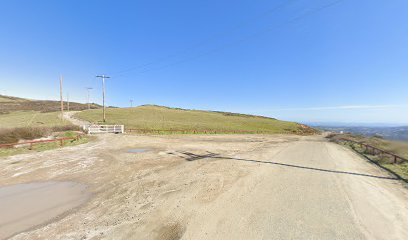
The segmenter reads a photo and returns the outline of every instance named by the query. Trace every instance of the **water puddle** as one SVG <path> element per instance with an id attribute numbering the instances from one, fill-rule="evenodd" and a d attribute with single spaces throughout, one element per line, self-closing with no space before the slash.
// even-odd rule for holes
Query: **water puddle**
<path id="1" fill-rule="evenodd" d="M 6 239 L 16 234 L 46 223 L 74 208 L 79 206 L 84 203 L 89 199 L 90 195 L 86 190 L 86 185 L 73 182 L 57 182 L 52 181 L 48 182 L 38 182 L 0 187 L 0 239 Z"/>
<path id="2" fill-rule="evenodd" d="M 130 153 L 142 153 L 148 151 L 147 149 L 131 149 L 126 152 Z"/>

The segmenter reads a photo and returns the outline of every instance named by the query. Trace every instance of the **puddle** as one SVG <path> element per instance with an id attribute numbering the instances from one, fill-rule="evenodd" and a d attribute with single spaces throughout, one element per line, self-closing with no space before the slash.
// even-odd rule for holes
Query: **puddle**
<path id="1" fill-rule="evenodd" d="M 38 182 L 0 187 L 0 239 L 6 239 L 16 234 L 44 224 L 74 208 L 79 206 L 84 203 L 89 199 L 90 195 L 86 190 L 86 185 L 73 182 L 57 182 L 52 181 L 48 182 Z"/>
<path id="2" fill-rule="evenodd" d="M 130 153 L 142 153 L 148 151 L 147 149 L 131 149 L 126 152 Z"/>

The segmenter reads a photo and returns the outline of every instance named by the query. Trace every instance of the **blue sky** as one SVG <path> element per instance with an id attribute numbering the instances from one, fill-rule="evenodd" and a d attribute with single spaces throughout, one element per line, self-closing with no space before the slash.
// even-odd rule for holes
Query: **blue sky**
<path id="1" fill-rule="evenodd" d="M 404 0 L 342 0 L 245 0 L 241 1 L 223 0 L 191 1 L 187 0 L 89 1 L 36 1 L 4 0 L 0 3 L 0 94 L 42 99 L 58 99 L 59 93 L 58 82 L 59 75 L 63 74 L 65 81 L 64 89 L 74 101 L 86 102 L 86 87 L 92 87 L 92 101 L 101 102 L 101 83 L 94 75 L 107 74 L 113 77 L 107 81 L 107 104 L 117 106 L 129 106 L 129 100 L 133 99 L 135 105 L 146 104 L 155 104 L 185 108 L 230 111 L 257 114 L 303 122 L 354 122 L 408 124 L 408 1 Z"/>

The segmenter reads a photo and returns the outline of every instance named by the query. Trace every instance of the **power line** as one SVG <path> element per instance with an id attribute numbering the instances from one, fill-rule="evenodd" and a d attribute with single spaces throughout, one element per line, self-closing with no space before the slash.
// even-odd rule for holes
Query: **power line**
<path id="1" fill-rule="evenodd" d="M 160 70 L 177 65 L 190 61 L 194 60 L 213 53 L 221 51 L 229 47 L 239 44 L 255 37 L 269 31 L 277 29 L 283 27 L 287 25 L 293 24 L 309 16 L 317 13 L 334 6 L 346 0 L 337 0 L 319 7 L 308 11 L 305 13 L 291 19 L 282 24 L 259 31 L 253 34 L 232 43 L 222 45 L 222 46 L 215 48 L 201 54 L 189 57 L 157 68 L 151 68 L 134 74 L 140 74 L 152 71 L 156 71 Z"/>
<path id="2" fill-rule="evenodd" d="M 228 33 L 233 31 L 233 30 L 241 28 L 255 21 L 260 18 L 273 14 L 279 10 L 294 2 L 295 2 L 300 0 L 287 0 L 282 3 L 278 5 L 273 8 L 266 11 L 262 13 L 257 16 L 250 19 L 242 22 L 232 27 L 226 31 L 216 34 L 214 34 L 206 39 L 199 42 L 190 47 L 184 48 L 186 49 L 181 50 L 181 53 L 187 52 L 194 49 L 198 48 L 204 45 L 217 37 L 224 36 L 222 35 L 227 35 Z M 174 53 L 176 54 L 172 54 L 165 56 L 153 61 L 133 67 L 128 68 L 120 71 L 110 73 L 116 76 L 120 76 L 124 74 L 122 73 L 130 72 L 138 69 L 147 67 L 157 63 L 163 62 L 163 61 L 174 57 L 182 54 L 178 53 L 180 54 Z M 120 74 L 118 75 L 115 74 Z"/>
<path id="3" fill-rule="evenodd" d="M 287 25 L 293 24 L 311 15 L 315 14 L 324 10 L 332 7 L 346 0 L 337 0 L 332 2 L 331 2 L 314 9 L 312 9 L 279 25 L 271 27 L 264 29 L 232 43 L 222 45 L 222 46 L 214 48 L 201 54 L 182 59 L 178 61 L 162 66 L 162 67 L 146 69 L 134 74 L 140 74 L 152 71 L 156 71 L 160 70 L 177 65 L 194 60 L 213 53 L 221 51 L 229 47 L 239 44 L 255 37 L 269 31 L 281 28 Z"/>

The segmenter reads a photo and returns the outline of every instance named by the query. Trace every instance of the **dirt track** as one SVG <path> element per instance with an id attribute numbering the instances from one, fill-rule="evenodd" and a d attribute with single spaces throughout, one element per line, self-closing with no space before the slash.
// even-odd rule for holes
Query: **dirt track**
<path id="1" fill-rule="evenodd" d="M 0 159 L 0 186 L 36 181 L 73 181 L 86 184 L 93 195 L 89 202 L 65 217 L 32 231 L 16 235 L 13 239 L 253 239 L 408 239 L 408 189 L 387 173 L 358 156 L 349 150 L 318 137 L 236 135 L 224 136 L 136 136 L 106 135 L 89 144 L 28 155 L 23 155 Z M 129 153 L 128 149 L 148 149 L 141 153 Z"/>

